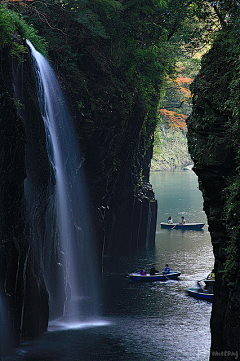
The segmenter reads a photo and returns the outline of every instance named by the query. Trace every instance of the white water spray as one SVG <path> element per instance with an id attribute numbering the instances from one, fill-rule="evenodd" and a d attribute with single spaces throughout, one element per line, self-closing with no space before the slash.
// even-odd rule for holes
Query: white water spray
<path id="1" fill-rule="evenodd" d="M 92 319 L 98 315 L 98 295 L 95 278 L 95 267 L 94 248 L 91 230 L 90 216 L 86 197 L 80 158 L 71 118 L 66 105 L 63 93 L 53 70 L 45 58 L 35 49 L 28 39 L 27 43 L 31 50 L 38 82 L 38 98 L 41 111 L 45 126 L 49 159 L 52 165 L 56 182 L 56 205 L 58 216 L 58 222 L 60 242 L 60 246 L 65 255 L 66 261 L 65 267 L 67 267 L 66 278 L 63 282 L 63 288 L 70 284 L 71 294 L 71 299 L 66 310 L 66 320 L 76 321 L 91 316 Z"/>

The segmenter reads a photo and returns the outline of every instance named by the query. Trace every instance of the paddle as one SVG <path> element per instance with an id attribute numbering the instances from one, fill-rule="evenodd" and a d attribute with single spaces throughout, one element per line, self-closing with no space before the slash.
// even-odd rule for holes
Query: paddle
<path id="1" fill-rule="evenodd" d="M 173 227 L 171 228 L 174 229 L 177 225 L 177 224 Z"/>
<path id="2" fill-rule="evenodd" d="M 163 276 L 168 280 L 170 280 L 170 278 L 166 276 L 167 275 L 163 272 L 162 271 Z"/>
<path id="3" fill-rule="evenodd" d="M 155 273 L 155 274 L 151 276 L 161 276 L 162 275 L 164 277 L 168 280 L 169 280 L 171 279 L 167 277 L 164 272 L 157 272 L 159 273 Z"/>

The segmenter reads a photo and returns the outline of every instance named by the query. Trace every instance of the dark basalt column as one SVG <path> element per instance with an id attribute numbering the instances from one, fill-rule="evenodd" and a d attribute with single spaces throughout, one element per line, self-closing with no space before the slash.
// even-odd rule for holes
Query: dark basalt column
<path id="1" fill-rule="evenodd" d="M 0 270 L 0 296 L 5 304 L 7 315 L 5 319 L 6 323 L 4 330 L 9 331 L 9 336 L 2 348 L 3 353 L 12 347 L 18 345 L 22 336 L 38 336 L 47 329 L 48 319 L 48 295 L 40 263 L 33 254 L 34 249 L 27 226 L 27 218 L 24 186 L 27 176 L 26 160 L 27 156 L 26 150 L 28 141 L 26 123 L 25 119 L 20 115 L 19 107 L 23 105 L 15 95 L 16 83 L 13 76 L 15 64 L 10 56 L 8 48 L 3 48 L 1 52 L 0 69 L 0 140 L 1 148 L 0 191 L 0 257 L 1 261 Z M 35 87 L 21 90 L 26 94 L 31 92 L 32 96 L 28 100 L 32 107 L 31 120 L 38 111 L 34 106 L 33 98 L 36 96 Z M 25 68 L 29 70 L 32 64 L 25 62 Z"/>
<path id="2" fill-rule="evenodd" d="M 3 324 L 1 327 L 9 334 L 1 348 L 3 354 L 10 348 L 19 344 L 20 337 L 22 308 L 24 303 L 26 279 L 25 264 L 29 247 L 24 235 L 24 222 L 25 218 L 24 209 L 24 180 L 26 176 L 25 161 L 25 156 L 26 134 L 23 120 L 19 115 L 13 99 L 13 82 L 11 68 L 11 59 L 9 55 L 8 49 L 1 49 L 0 74 L 0 149 L 1 153 L 0 158 L 1 163 L 0 176 L 0 257 L 1 261 L 0 270 L 0 296 L 5 306 L 5 316 L 1 320 Z"/>
<path id="3" fill-rule="evenodd" d="M 226 217 L 227 198 L 225 191 L 232 184 L 237 172 L 238 162 L 236 140 L 233 135 L 236 130 L 230 128 L 237 125 L 230 107 L 232 92 L 230 85 L 236 74 L 239 66 L 239 56 L 237 48 L 230 40 L 230 33 L 224 31 L 215 42 L 211 50 L 203 58 L 201 71 L 192 85 L 193 101 L 193 108 L 192 113 L 188 120 L 188 137 L 189 151 L 194 162 L 194 170 L 198 176 L 200 186 L 204 200 L 204 209 L 207 215 L 215 259 L 215 268 L 216 278 L 214 290 L 214 297 L 211 320 L 211 333 L 212 339 L 210 355 L 210 360 L 227 360 L 234 359 L 233 355 L 239 354 L 240 346 L 240 265 L 239 261 L 240 257 L 239 250 L 234 254 L 235 260 L 231 268 L 226 271 L 226 261 L 229 257 L 230 253 L 229 247 L 233 241 L 239 244 L 239 239 L 233 239 L 231 235 L 233 227 L 240 222 L 238 213 L 235 220 Z"/>

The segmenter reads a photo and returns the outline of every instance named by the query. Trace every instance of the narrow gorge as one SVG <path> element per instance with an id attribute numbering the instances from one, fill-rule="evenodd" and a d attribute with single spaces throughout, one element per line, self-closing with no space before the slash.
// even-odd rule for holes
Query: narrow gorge
<path id="1" fill-rule="evenodd" d="M 214 253 L 216 277 L 211 322 L 211 341 L 210 360 L 229 360 L 240 353 L 240 221 L 240 170 L 239 43 L 239 1 L 150 1 L 114 0 L 104 1 L 66 0 L 16 1 L 6 0 L 0 7 L 0 195 L 0 352 L 3 357 L 24 340 L 38 337 L 48 330 L 49 322 L 70 313 L 69 300 L 81 300 L 83 307 L 73 311 L 82 321 L 99 315 L 98 279 L 104 272 L 106 259 L 126 254 L 131 255 L 155 244 L 158 203 L 149 180 L 159 105 L 166 89 L 166 79 L 175 79 L 177 58 L 181 55 L 187 57 L 207 44 L 209 50 L 201 59 L 201 69 L 191 86 L 192 98 L 192 112 L 187 121 L 188 148 L 203 196 Z M 73 239 L 73 248 L 64 242 Z M 97 279 L 87 278 L 92 271 Z M 75 278 L 82 279 L 75 288 Z"/>

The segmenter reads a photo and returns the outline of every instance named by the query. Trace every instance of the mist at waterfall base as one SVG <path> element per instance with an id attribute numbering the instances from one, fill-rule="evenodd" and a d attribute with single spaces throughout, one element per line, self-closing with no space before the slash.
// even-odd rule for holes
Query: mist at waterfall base
<path id="1" fill-rule="evenodd" d="M 82 166 L 82 160 L 80 156 L 71 117 L 68 111 L 62 90 L 53 70 L 45 58 L 27 40 L 27 43 L 31 50 L 38 86 L 38 96 L 40 108 L 45 127 L 48 154 L 52 169 L 52 178 L 50 182 L 57 214 L 57 233 L 55 237 L 59 238 L 59 246 L 62 256 L 61 263 L 66 271 L 61 282 L 65 290 L 67 297 L 63 318 L 51 322 L 49 326 L 69 327 L 96 320 L 99 314 L 99 294 L 97 286 L 97 269 L 94 254 L 93 236 L 90 216 Z M 51 290 L 49 290 L 50 314 L 51 320 L 51 311 L 57 306 L 51 296 Z M 48 227 L 51 233 L 51 223 Z M 48 287 L 48 280 L 46 275 L 46 282 Z"/>

